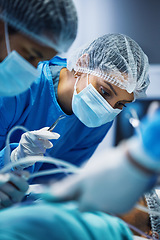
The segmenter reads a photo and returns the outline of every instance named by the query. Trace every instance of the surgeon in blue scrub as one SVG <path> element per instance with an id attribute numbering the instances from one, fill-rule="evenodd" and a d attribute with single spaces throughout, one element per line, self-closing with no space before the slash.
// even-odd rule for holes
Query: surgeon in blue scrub
<path id="1" fill-rule="evenodd" d="M 111 126 L 114 119 L 122 110 L 127 104 L 140 97 L 144 97 L 146 89 L 149 85 L 148 68 L 148 59 L 138 44 L 129 37 L 122 34 L 107 34 L 96 39 L 92 42 L 76 51 L 66 60 L 57 56 L 48 61 L 38 63 L 38 68 L 41 73 L 40 77 L 32 84 L 30 88 L 23 93 L 15 97 L 9 98 L 1 98 L 1 113 L 3 117 L 0 120 L 2 137 L 0 142 L 1 152 L 1 164 L 4 165 L 4 150 L 6 137 L 9 130 L 16 125 L 20 125 L 25 127 L 30 131 L 20 135 L 17 131 L 12 134 L 11 157 L 12 162 L 18 161 L 20 158 L 28 156 L 41 156 L 45 154 L 67 161 L 79 166 L 91 157 L 98 145 L 104 138 Z M 36 163 L 31 166 L 27 163 L 19 167 L 19 169 L 27 169 L 32 172 L 51 167 L 41 163 Z M 60 135 L 53 134 L 53 139 L 47 139 L 48 129 L 61 115 L 66 116 L 57 125 L 53 131 Z M 6 106 L 10 107 L 6 111 Z"/>
<path id="2" fill-rule="evenodd" d="M 52 59 L 58 52 L 62 52 L 67 50 L 75 39 L 77 31 L 77 13 L 72 0 L 60 0 L 62 1 L 50 0 L 46 1 L 40 0 L 25 1 L 21 0 L 2 0 L 0 3 L 0 71 L 0 133 L 1 150 L 5 144 L 5 140 L 8 133 L 12 126 L 19 124 L 18 119 L 20 116 L 17 115 L 16 109 L 19 100 L 32 104 L 27 91 L 27 96 L 23 93 L 37 78 L 40 74 L 37 68 L 38 61 Z M 7 174 L 0 174 L 0 208 L 8 207 L 14 203 L 21 201 L 28 188 L 28 184 L 25 178 L 28 173 L 20 170 L 19 172 Z M 27 106 L 22 111 L 21 116 L 24 122 L 27 117 Z M 3 163 L 1 160 L 0 166 L 2 169 Z M 22 93 L 21 97 L 15 96 Z M 23 99 L 25 95 L 27 99 Z"/>
<path id="3" fill-rule="evenodd" d="M 140 129 L 140 133 L 136 134 L 130 139 L 125 142 L 125 147 L 121 144 L 108 154 L 104 154 L 88 165 L 84 172 L 78 176 L 71 177 L 68 187 L 66 179 L 59 183 L 59 201 L 61 195 L 61 200 L 76 200 L 76 202 L 60 203 L 55 203 L 58 191 L 50 191 L 49 202 L 39 201 L 33 204 L 24 206 L 19 206 L 7 209 L 0 212 L 0 239 L 7 240 L 17 240 L 21 239 L 28 240 L 45 239 L 47 232 L 47 238 L 57 240 L 94 240 L 116 240 L 130 240 L 135 239 L 128 227 L 121 219 L 98 211 L 99 209 L 103 211 L 119 214 L 131 208 L 142 194 L 153 187 L 153 183 L 149 184 L 160 172 L 160 140 L 159 136 L 160 132 L 160 110 L 151 118 L 147 118 L 143 119 Z M 106 155 L 110 161 L 110 163 L 107 162 Z M 90 213 L 85 210 L 92 210 Z M 84 211 L 79 212 L 79 208 Z M 99 160 L 101 164 L 98 164 Z"/>

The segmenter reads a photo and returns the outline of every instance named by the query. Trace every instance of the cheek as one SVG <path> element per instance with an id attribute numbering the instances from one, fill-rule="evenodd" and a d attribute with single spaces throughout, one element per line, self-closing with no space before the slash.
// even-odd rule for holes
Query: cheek
<path id="1" fill-rule="evenodd" d="M 123 99 L 128 99 L 126 100 L 133 101 L 134 99 L 134 94 L 132 93 L 128 93 L 126 90 L 123 94 L 122 92 Z"/>
<path id="2" fill-rule="evenodd" d="M 90 77 L 89 79 L 89 83 L 87 84 L 90 84 L 91 83 L 94 88 L 101 94 L 101 88 L 102 84 L 99 84 L 101 83 L 94 78 L 95 77 Z"/>
<path id="3" fill-rule="evenodd" d="M 78 93 L 84 89 L 86 86 L 87 88 L 88 83 L 87 85 L 87 77 L 81 76 L 80 76 L 77 83 L 76 87 L 77 93 Z"/>

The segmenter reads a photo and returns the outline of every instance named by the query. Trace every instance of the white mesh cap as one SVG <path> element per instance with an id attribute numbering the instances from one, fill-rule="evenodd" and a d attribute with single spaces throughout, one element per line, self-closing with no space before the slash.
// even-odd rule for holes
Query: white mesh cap
<path id="1" fill-rule="evenodd" d="M 74 5 L 72 0 L 0 0 L 0 18 L 9 24 L 16 29 L 20 31 L 37 40 L 45 45 L 50 47 L 60 52 L 67 51 L 70 46 L 74 40 L 76 36 L 77 32 L 77 13 Z"/>
<path id="2" fill-rule="evenodd" d="M 71 71 L 73 69 L 79 72 L 91 74 L 100 77 L 113 84 L 121 88 L 126 90 L 130 93 L 134 93 L 135 98 L 145 97 L 145 92 L 149 84 L 149 76 L 148 72 L 149 66 L 148 59 L 138 44 L 128 36 L 121 34 L 108 34 L 98 38 L 89 44 L 83 47 L 72 54 L 68 58 L 67 68 Z"/>

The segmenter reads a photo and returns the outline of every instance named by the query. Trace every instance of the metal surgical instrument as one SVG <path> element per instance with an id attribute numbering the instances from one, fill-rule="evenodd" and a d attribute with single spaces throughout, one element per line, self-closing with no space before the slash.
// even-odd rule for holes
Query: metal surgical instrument
<path id="1" fill-rule="evenodd" d="M 56 126 L 60 120 L 66 117 L 66 115 L 60 115 L 56 121 L 49 127 L 48 131 L 53 131 L 53 130 Z"/>

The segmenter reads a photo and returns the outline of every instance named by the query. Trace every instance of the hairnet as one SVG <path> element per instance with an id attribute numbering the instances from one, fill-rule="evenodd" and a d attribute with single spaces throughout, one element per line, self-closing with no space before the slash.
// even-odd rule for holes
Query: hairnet
<path id="1" fill-rule="evenodd" d="M 148 70 L 149 66 L 148 59 L 138 44 L 133 40 L 129 37 L 122 34 L 108 34 L 98 38 L 89 44 L 83 47 L 70 56 L 68 57 L 68 61 L 67 65 L 68 69 L 90 74 L 100 77 L 113 84 L 121 88 L 126 90 L 130 93 L 134 92 L 134 98 L 143 97 L 147 88 L 149 84 L 149 79 Z"/>
<path id="2" fill-rule="evenodd" d="M 75 7 L 72 1 L 73 0 L 14 0 L 0 0 L 0 18 L 4 21 L 8 23 L 16 29 L 26 34 L 44 44 L 51 47 L 59 52 L 66 51 L 70 46 L 74 40 L 76 36 L 77 30 L 77 15 Z"/>

